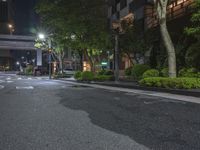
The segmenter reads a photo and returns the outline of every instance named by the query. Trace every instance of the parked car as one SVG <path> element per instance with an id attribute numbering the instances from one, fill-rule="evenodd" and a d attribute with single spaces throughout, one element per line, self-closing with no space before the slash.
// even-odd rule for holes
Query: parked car
<path id="1" fill-rule="evenodd" d="M 65 69 L 62 71 L 66 74 L 73 75 L 75 74 L 75 71 L 72 69 Z"/>

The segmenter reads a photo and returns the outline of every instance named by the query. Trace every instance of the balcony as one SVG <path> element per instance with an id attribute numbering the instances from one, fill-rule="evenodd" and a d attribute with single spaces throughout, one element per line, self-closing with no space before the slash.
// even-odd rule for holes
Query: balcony
<path id="1" fill-rule="evenodd" d="M 175 0 L 177 1 L 172 1 L 169 5 L 167 9 L 167 20 L 169 21 L 173 20 L 177 18 L 183 17 L 185 15 L 190 13 L 191 11 L 191 6 L 194 2 L 194 0 Z M 154 10 L 152 5 L 149 5 L 145 6 L 145 21 L 147 30 L 149 28 L 156 27 L 158 25 L 158 21 L 156 11 Z"/>

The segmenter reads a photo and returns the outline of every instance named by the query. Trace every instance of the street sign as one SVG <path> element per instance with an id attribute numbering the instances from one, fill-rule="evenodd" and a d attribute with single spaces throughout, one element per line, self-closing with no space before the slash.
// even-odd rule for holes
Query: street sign
<path id="1" fill-rule="evenodd" d="M 107 66 L 108 64 L 108 62 L 101 62 L 102 67 L 103 66 Z"/>

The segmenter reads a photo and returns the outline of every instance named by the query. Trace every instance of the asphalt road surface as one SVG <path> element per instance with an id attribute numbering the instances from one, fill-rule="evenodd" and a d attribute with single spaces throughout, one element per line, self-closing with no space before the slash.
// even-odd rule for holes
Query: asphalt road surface
<path id="1" fill-rule="evenodd" d="M 85 86 L 72 85 L 72 84 L 40 78 L 22 77 L 6 74 L 0 74 L 0 150 L 146 150 L 150 149 L 155 150 L 200 150 L 200 105 L 198 104 L 138 94 L 93 88 Z"/>

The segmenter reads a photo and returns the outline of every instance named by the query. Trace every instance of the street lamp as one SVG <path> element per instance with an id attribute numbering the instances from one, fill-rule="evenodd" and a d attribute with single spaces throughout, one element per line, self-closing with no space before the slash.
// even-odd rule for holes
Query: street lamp
<path id="1" fill-rule="evenodd" d="M 39 39 L 44 40 L 45 40 L 45 35 L 43 33 L 39 33 L 38 35 Z"/>
<path id="2" fill-rule="evenodd" d="M 51 39 L 50 38 L 45 36 L 43 33 L 39 33 L 38 36 L 39 39 L 43 40 L 47 39 L 48 45 L 49 59 L 49 79 L 51 79 L 51 47 L 52 49 Z"/>
<path id="3" fill-rule="evenodd" d="M 8 24 L 9 32 L 10 30 L 10 35 L 12 35 L 13 30 L 14 32 L 13 25 L 12 24 Z"/>
<path id="4" fill-rule="evenodd" d="M 112 28 L 114 32 L 115 40 L 115 48 L 114 53 L 115 51 L 114 55 L 115 72 L 114 70 L 115 77 L 115 82 L 118 82 L 119 80 L 119 35 L 121 28 L 121 22 L 118 20 L 113 20 L 112 24 Z"/>

